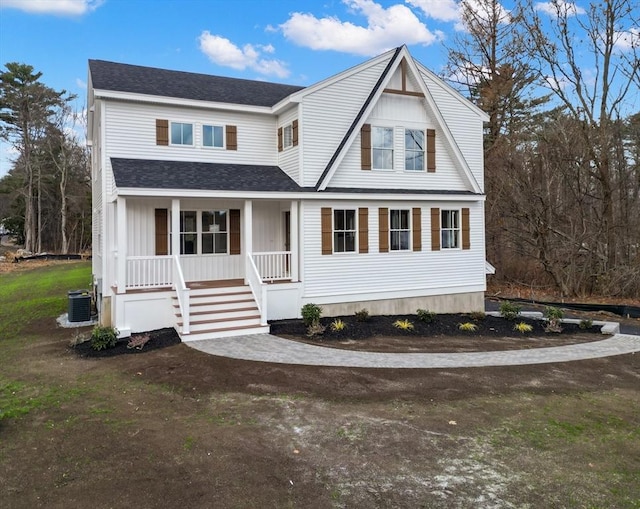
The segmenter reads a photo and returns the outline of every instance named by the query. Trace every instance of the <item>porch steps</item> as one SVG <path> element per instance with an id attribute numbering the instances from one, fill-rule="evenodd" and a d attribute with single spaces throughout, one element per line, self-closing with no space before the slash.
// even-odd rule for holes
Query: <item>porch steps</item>
<path id="1" fill-rule="evenodd" d="M 248 334 L 269 333 L 269 326 L 263 326 L 260 322 L 260 313 L 249 286 L 240 285 L 215 288 L 192 288 L 190 292 L 190 334 L 182 334 L 183 321 L 176 294 L 172 298 L 173 306 L 176 317 L 176 330 L 183 341 L 193 341 L 203 339 L 211 339 Z"/>

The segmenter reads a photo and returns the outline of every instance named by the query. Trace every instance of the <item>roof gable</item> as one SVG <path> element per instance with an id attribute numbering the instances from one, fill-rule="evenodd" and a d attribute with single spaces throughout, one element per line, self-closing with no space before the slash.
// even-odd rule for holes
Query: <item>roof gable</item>
<path id="1" fill-rule="evenodd" d="M 410 55 L 405 45 L 397 49 L 374 88 L 348 130 L 317 182 L 316 189 L 321 190 L 326 189 L 347 151 L 355 141 L 360 129 L 373 109 L 376 103 L 384 92 L 398 92 L 394 85 L 400 84 L 404 93 L 408 92 L 417 96 L 424 98 L 424 104 L 437 125 L 444 135 L 449 150 L 462 176 L 474 193 L 482 193 L 481 187 L 474 176 L 425 82 L 421 77 L 416 63 Z M 487 115 L 474 107 L 473 112 L 483 118 Z M 392 83 L 394 87 L 387 87 Z"/>
<path id="2" fill-rule="evenodd" d="M 257 81 L 177 71 L 97 60 L 89 60 L 89 70 L 92 84 L 95 89 L 175 98 L 242 105 L 271 107 L 288 96 L 303 89 L 304 87 Z"/>

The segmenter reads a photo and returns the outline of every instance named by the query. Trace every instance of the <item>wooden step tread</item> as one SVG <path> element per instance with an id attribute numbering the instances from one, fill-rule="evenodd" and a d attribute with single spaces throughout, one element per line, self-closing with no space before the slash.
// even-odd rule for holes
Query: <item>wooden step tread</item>
<path id="1" fill-rule="evenodd" d="M 260 319 L 260 314 L 256 315 L 250 315 L 237 317 L 214 319 L 210 320 L 190 321 L 190 325 L 196 325 L 209 323 L 211 324 L 229 322 L 247 320 L 256 319 Z M 178 325 L 181 326 L 183 325 L 183 321 L 177 321 Z"/>
<path id="2" fill-rule="evenodd" d="M 230 331 L 250 329 L 255 329 L 267 327 L 260 324 L 256 325 L 246 325 L 242 326 L 230 327 L 211 329 L 205 330 L 191 331 L 190 334 L 184 335 L 187 338 L 193 337 L 201 334 L 205 334 L 221 332 Z"/>
<path id="3" fill-rule="evenodd" d="M 253 307 L 235 308 L 218 310 L 210 311 L 199 311 L 190 313 L 190 316 L 201 315 L 211 314 L 228 313 L 238 312 L 253 311 L 258 311 L 257 306 L 251 306 Z M 179 313 L 176 313 L 175 316 L 181 318 L 183 314 Z"/>
<path id="4" fill-rule="evenodd" d="M 192 299 L 190 299 L 190 307 L 203 306 L 212 305 L 216 305 L 233 304 L 249 302 L 255 302 L 254 299 L 245 299 L 228 301 L 208 302 L 191 302 Z M 173 308 L 180 308 L 179 304 L 173 304 Z"/>
<path id="5" fill-rule="evenodd" d="M 225 292 L 203 293 L 190 293 L 190 298 L 197 298 L 214 297 L 227 296 L 246 295 L 252 293 L 250 289 L 245 291 L 231 292 Z M 177 300 L 177 295 L 173 295 L 172 298 Z"/>

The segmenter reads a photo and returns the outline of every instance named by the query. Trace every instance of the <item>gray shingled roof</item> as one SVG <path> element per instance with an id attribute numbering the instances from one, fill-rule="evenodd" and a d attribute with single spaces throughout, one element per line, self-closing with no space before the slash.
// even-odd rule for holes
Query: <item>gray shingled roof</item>
<path id="1" fill-rule="evenodd" d="M 299 192 L 304 190 L 282 170 L 276 166 L 270 166 L 180 161 L 147 160 L 116 158 L 110 158 L 117 187 L 126 188 L 176 189 L 189 190 L 287 192 Z"/>
<path id="2" fill-rule="evenodd" d="M 158 96 L 246 105 L 270 107 L 304 87 L 257 81 L 169 70 L 97 60 L 89 60 L 89 66 L 93 87 L 96 89 L 153 95 Z"/>

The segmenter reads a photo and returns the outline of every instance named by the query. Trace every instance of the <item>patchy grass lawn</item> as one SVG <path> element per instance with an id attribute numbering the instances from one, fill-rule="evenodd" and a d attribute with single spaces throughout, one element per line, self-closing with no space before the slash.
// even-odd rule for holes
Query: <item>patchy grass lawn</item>
<path id="1" fill-rule="evenodd" d="M 121 357 L 90 359 L 77 356 L 67 347 L 75 332 L 56 328 L 55 317 L 66 310 L 66 290 L 87 287 L 90 269 L 86 263 L 67 263 L 0 276 L 0 506 L 15 508 L 51 507 L 398 508 L 640 508 L 640 354 L 579 362 L 519 367 L 430 370 L 337 369 L 252 363 L 210 356 L 181 345 Z"/>

